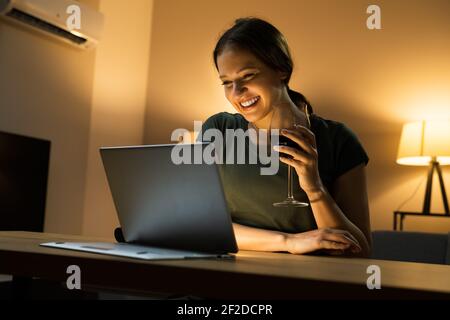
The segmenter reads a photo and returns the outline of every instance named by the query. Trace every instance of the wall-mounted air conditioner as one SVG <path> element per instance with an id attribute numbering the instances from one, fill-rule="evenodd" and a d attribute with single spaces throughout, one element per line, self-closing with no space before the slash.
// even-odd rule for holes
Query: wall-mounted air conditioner
<path id="1" fill-rule="evenodd" d="M 95 47 L 100 38 L 103 26 L 103 15 L 99 12 L 74 0 L 0 0 L 0 16 L 10 21 L 33 29 L 69 43 L 80 48 L 90 48 Z M 69 10 L 75 5 L 79 15 L 78 14 L 80 24 L 75 28 L 67 21 L 73 21 L 70 16 L 77 12 Z"/>

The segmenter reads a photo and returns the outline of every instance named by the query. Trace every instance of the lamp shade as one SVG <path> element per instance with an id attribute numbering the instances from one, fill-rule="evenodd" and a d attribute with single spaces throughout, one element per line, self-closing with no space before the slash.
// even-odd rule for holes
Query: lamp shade
<path id="1" fill-rule="evenodd" d="M 442 165 L 450 165 L 450 120 L 438 120 L 436 121 L 421 121 L 404 124 L 399 145 L 397 159 L 397 163 L 403 165 L 428 166 L 431 160 L 434 158 Z"/>

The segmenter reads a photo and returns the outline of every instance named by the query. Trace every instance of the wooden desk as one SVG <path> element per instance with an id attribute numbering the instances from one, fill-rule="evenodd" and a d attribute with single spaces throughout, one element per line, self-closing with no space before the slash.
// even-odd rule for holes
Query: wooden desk
<path id="1" fill-rule="evenodd" d="M 78 265 L 81 269 L 81 277 L 82 289 L 91 288 L 103 288 L 118 289 L 124 292 L 168 292 L 193 295 L 207 298 L 256 299 L 342 298 L 450 298 L 450 266 L 364 259 L 325 257 L 277 253 L 239 252 L 233 261 L 201 260 L 165 261 L 145 261 L 58 249 L 40 247 L 39 243 L 53 241 L 97 241 L 106 239 L 96 239 L 77 236 L 23 232 L 0 232 L 0 274 L 10 274 L 20 277 L 36 277 L 59 282 L 66 282 L 68 276 L 66 272 L 68 265 Z M 378 265 L 381 269 L 381 290 L 369 290 L 365 284 L 369 275 L 366 272 L 368 265 Z"/>

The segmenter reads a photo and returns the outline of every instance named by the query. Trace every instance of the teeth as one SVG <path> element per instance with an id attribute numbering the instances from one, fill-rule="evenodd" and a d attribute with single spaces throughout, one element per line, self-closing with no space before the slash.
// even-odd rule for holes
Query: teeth
<path id="1" fill-rule="evenodd" d="M 241 106 L 246 107 L 248 107 L 252 105 L 258 101 L 259 99 L 259 97 L 256 97 L 252 99 L 241 103 L 240 102 Z"/>

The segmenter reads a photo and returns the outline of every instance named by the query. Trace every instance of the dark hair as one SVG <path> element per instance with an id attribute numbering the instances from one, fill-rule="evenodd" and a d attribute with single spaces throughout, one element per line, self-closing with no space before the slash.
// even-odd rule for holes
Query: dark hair
<path id="1" fill-rule="evenodd" d="M 289 88 L 288 84 L 290 80 L 293 70 L 293 62 L 286 39 L 280 31 L 271 24 L 261 19 L 252 17 L 237 19 L 232 27 L 223 33 L 216 45 L 213 55 L 215 66 L 218 71 L 217 59 L 220 54 L 224 51 L 227 46 L 234 46 L 240 49 L 247 50 L 253 54 L 265 64 L 274 70 L 284 72 L 288 75 L 284 82 L 287 87 L 289 96 L 296 106 L 301 106 L 304 102 L 308 109 L 310 115 L 313 111 L 311 105 L 304 95 Z"/>

